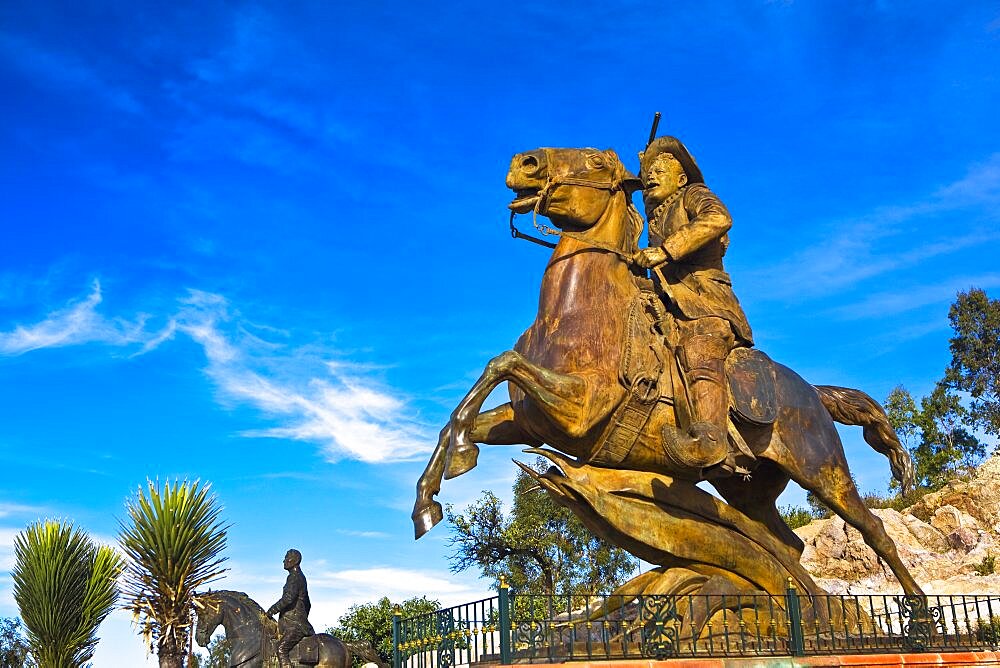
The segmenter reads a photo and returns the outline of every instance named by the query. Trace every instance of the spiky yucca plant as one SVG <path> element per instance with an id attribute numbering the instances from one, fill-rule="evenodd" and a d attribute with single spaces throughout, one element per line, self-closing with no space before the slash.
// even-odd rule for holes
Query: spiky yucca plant
<path id="1" fill-rule="evenodd" d="M 182 668 L 191 630 L 193 597 L 198 589 L 219 578 L 226 569 L 220 567 L 226 558 L 221 555 L 226 545 L 226 527 L 219 520 L 221 509 L 215 496 L 209 493 L 210 486 L 194 482 L 165 482 L 161 489 L 151 480 L 126 505 L 127 521 L 120 522 L 119 543 L 129 559 L 123 588 L 124 608 L 132 612 L 151 651 L 155 648 L 161 668 Z"/>
<path id="2" fill-rule="evenodd" d="M 15 565 L 11 574 L 14 584 L 14 597 L 26 630 L 30 652 L 39 668 L 76 668 L 91 659 L 98 642 L 97 629 L 113 608 L 118 598 L 117 580 L 124 567 L 124 560 L 113 548 L 95 544 L 85 532 L 69 524 L 47 519 L 33 524 L 14 539 Z"/>

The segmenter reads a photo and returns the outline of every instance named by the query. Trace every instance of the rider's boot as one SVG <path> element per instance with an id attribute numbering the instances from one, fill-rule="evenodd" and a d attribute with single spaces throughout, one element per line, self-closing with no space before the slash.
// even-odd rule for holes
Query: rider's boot
<path id="1" fill-rule="evenodd" d="M 750 470 L 746 467 L 753 461 L 742 451 L 733 447 L 728 436 L 729 398 L 725 375 L 725 358 L 729 351 L 726 341 L 718 337 L 706 335 L 692 337 L 687 343 L 685 352 L 689 365 L 688 372 L 689 390 L 693 411 L 693 419 L 688 431 L 701 451 L 707 453 L 716 453 L 718 460 L 706 465 L 706 477 L 717 477 L 735 474 L 747 475 Z"/>
<path id="2" fill-rule="evenodd" d="M 279 668 L 294 668 L 292 663 L 288 651 L 283 652 L 279 650 L 278 655 Z"/>

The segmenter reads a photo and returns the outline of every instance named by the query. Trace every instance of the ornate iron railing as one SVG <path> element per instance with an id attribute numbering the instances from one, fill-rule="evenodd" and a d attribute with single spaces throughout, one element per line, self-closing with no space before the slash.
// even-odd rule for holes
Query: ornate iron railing
<path id="1" fill-rule="evenodd" d="M 651 659 L 738 656 L 766 656 L 988 650 L 1000 649 L 1000 595 L 931 595 L 924 597 L 881 595 L 840 595 L 802 596 L 790 587 L 784 596 L 754 595 L 713 595 L 614 597 L 590 595 L 515 595 L 502 585 L 497 596 L 407 619 L 394 616 L 394 668 L 450 668 L 480 664 L 507 664 L 609 659 Z"/>

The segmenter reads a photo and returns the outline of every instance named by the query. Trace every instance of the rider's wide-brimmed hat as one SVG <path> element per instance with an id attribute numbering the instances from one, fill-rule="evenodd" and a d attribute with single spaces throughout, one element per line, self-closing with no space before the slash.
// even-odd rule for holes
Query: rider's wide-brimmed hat
<path id="1" fill-rule="evenodd" d="M 639 153 L 640 165 L 640 178 L 645 183 L 650 167 L 657 156 L 663 153 L 669 153 L 680 162 L 688 178 L 688 183 L 704 183 L 703 175 L 694 158 L 681 141 L 673 136 L 663 136 L 655 138 L 644 151 Z"/>

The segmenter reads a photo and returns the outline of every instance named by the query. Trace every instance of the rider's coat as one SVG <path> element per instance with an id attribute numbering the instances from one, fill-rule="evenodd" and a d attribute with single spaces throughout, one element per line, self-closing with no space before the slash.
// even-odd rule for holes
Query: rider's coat
<path id="1" fill-rule="evenodd" d="M 298 567 L 290 568 L 281 598 L 271 607 L 278 610 L 279 616 L 278 626 L 281 637 L 297 636 L 303 637 L 315 634 L 308 620 L 308 614 L 311 608 L 305 576 Z"/>
<path id="2" fill-rule="evenodd" d="M 729 244 L 728 231 L 732 225 L 730 214 L 721 200 L 702 183 L 695 183 L 686 187 L 680 196 L 663 204 L 654 211 L 649 223 L 649 245 L 659 245 L 668 253 L 670 260 L 658 269 L 664 280 L 661 287 L 684 319 L 693 320 L 713 316 L 723 318 L 731 324 L 734 332 L 744 345 L 753 345 L 752 331 L 744 313 L 733 291 L 729 274 L 724 270 L 722 259 Z"/>

